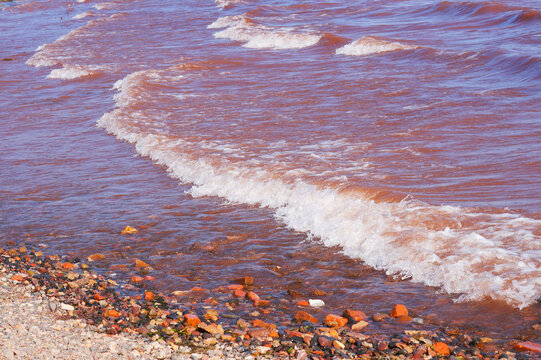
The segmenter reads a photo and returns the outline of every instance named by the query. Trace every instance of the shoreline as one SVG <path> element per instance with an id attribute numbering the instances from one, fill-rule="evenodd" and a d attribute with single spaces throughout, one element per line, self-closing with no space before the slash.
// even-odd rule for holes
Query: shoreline
<path id="1" fill-rule="evenodd" d="M 48 255 L 19 245 L 6 250 L 0 247 L 0 334 L 0 359 L 76 358 L 177 359 L 243 359 L 266 358 L 317 359 L 344 358 L 373 359 L 387 358 L 392 359 L 533 359 L 541 357 L 541 345 L 519 340 L 506 344 L 496 343 L 491 339 L 456 328 L 432 330 L 423 325 L 423 319 L 408 313 L 405 307 L 397 306 L 388 313 L 364 314 L 361 309 L 345 309 L 343 314 L 327 314 L 323 323 L 312 315 L 322 303 L 303 300 L 296 301 L 295 317 L 287 319 L 286 314 L 277 313 L 270 302 L 259 297 L 255 291 L 253 277 L 244 277 L 212 290 L 197 288 L 165 294 L 155 292 L 151 287 L 152 276 L 146 275 L 149 265 L 135 258 L 133 264 L 141 276 L 133 276 L 128 283 L 118 282 L 92 271 L 92 262 L 103 259 L 101 254 L 95 254 L 84 260 Z M 387 322 L 402 325 L 403 331 L 388 336 L 376 333 L 369 328 L 375 322 Z"/>

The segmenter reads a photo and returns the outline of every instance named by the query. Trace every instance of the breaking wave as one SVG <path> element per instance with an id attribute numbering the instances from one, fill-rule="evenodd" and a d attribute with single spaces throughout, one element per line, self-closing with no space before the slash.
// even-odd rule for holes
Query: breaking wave
<path id="1" fill-rule="evenodd" d="M 226 28 L 223 30 L 219 31 L 214 34 L 215 38 L 229 39 L 235 41 L 244 42 L 243 47 L 259 49 L 265 48 L 278 49 L 292 49 L 309 47 L 317 44 L 322 37 L 322 35 L 309 31 L 290 28 L 279 28 L 266 26 L 258 24 L 247 17 L 240 15 L 235 16 L 228 16 L 219 18 L 207 27 L 210 29 L 215 29 Z"/>
<path id="2" fill-rule="evenodd" d="M 360 192 L 344 192 L 331 188 L 322 188 L 300 178 L 295 182 L 286 182 L 264 168 L 256 170 L 243 167 L 241 163 L 232 164 L 223 159 L 201 156 L 191 156 L 185 149 L 199 146 L 196 142 L 171 136 L 159 126 L 160 118 L 159 107 L 140 116 L 141 100 L 149 105 L 155 96 L 173 82 L 182 82 L 186 74 L 173 67 L 163 70 L 144 70 L 133 73 L 116 82 L 115 109 L 101 117 L 96 124 L 118 138 L 132 143 L 139 154 L 150 157 L 154 162 L 167 168 L 170 175 L 192 185 L 190 192 L 193 196 L 219 196 L 231 202 L 271 208 L 277 217 L 291 228 L 317 238 L 327 246 L 340 246 L 346 255 L 360 259 L 375 268 L 430 286 L 436 286 L 450 294 L 456 294 L 459 301 L 489 299 L 501 300 L 520 308 L 535 302 L 541 293 L 541 221 L 504 211 L 496 212 L 450 206 L 433 206 L 411 199 L 395 202 L 374 202 Z"/>
<path id="3" fill-rule="evenodd" d="M 383 40 L 370 36 L 366 36 L 362 38 L 357 40 L 356 40 L 351 43 L 337 49 L 336 54 L 356 56 L 361 56 L 385 52 L 395 51 L 402 50 L 410 50 L 418 48 L 415 46 L 402 44 L 398 42 L 391 42 Z"/>

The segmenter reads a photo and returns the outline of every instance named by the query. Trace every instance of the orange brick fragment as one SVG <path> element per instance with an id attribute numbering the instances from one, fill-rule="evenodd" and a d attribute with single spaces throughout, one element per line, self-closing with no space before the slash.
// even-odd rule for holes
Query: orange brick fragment
<path id="1" fill-rule="evenodd" d="M 408 311 L 406 307 L 404 305 L 400 304 L 396 304 L 392 310 L 391 309 L 390 315 L 393 317 L 398 318 L 402 316 L 408 316 Z"/>
<path id="2" fill-rule="evenodd" d="M 269 329 L 275 329 L 276 327 L 276 325 L 275 324 L 267 323 L 259 319 L 255 319 L 253 322 L 254 327 L 261 327 Z"/>
<path id="3" fill-rule="evenodd" d="M 155 296 L 156 295 L 152 292 L 150 291 L 146 291 L 146 289 L 144 295 L 145 300 L 149 301 L 153 299 Z"/>
<path id="4" fill-rule="evenodd" d="M 108 309 L 110 310 L 106 310 L 104 314 L 105 317 L 120 317 L 120 316 L 119 312 L 113 309 Z"/>
<path id="5" fill-rule="evenodd" d="M 138 283 L 143 281 L 144 279 L 142 277 L 138 276 L 132 276 L 131 278 L 131 282 L 133 282 Z"/>
<path id="6" fill-rule="evenodd" d="M 442 342 L 436 342 L 434 345 L 434 349 L 437 353 L 439 355 L 448 356 L 450 355 L 450 351 L 449 346 Z"/>
<path id="7" fill-rule="evenodd" d="M 367 316 L 364 312 L 360 311 L 352 310 L 348 309 L 344 311 L 343 316 L 350 319 L 354 322 L 357 323 L 367 318 Z"/>
<path id="8" fill-rule="evenodd" d="M 12 276 L 11 279 L 11 280 L 18 281 L 23 281 L 24 279 L 24 277 L 23 276 L 19 274 L 16 274 Z"/>
<path id="9" fill-rule="evenodd" d="M 98 301 L 103 300 L 106 298 L 102 295 L 98 293 L 95 293 L 93 297 L 94 299 Z"/>
<path id="10" fill-rule="evenodd" d="M 332 314 L 328 314 L 330 315 L 327 315 L 325 320 L 325 324 L 330 327 L 342 327 L 346 325 L 348 321 L 346 318 L 336 315 Z"/>
<path id="11" fill-rule="evenodd" d="M 520 351 L 532 351 L 541 353 L 541 344 L 536 343 L 528 341 L 524 341 L 526 342 L 521 342 L 517 343 L 514 347 L 515 350 Z"/>
<path id="12" fill-rule="evenodd" d="M 67 262 L 66 262 L 62 264 L 62 267 L 67 270 L 72 270 L 76 268 L 77 268 L 77 266 L 71 263 Z"/>
<path id="13" fill-rule="evenodd" d="M 251 300 L 255 302 L 255 301 L 260 300 L 260 298 L 255 292 L 251 291 L 247 293 L 247 297 Z"/>
<path id="14" fill-rule="evenodd" d="M 126 235 L 138 233 L 140 231 L 130 226 L 126 226 L 121 232 L 122 235 Z"/>
<path id="15" fill-rule="evenodd" d="M 143 261 L 138 259 L 134 259 L 135 267 L 138 268 L 150 268 L 151 266 Z"/>
<path id="16" fill-rule="evenodd" d="M 232 284 L 227 287 L 230 290 L 243 290 L 244 286 L 240 284 Z"/>
<path id="17" fill-rule="evenodd" d="M 244 298 L 246 296 L 246 292 L 239 289 L 237 289 L 234 291 L 234 295 L 237 297 Z"/>
<path id="18" fill-rule="evenodd" d="M 247 276 L 246 277 L 238 278 L 240 279 L 236 279 L 232 282 L 239 284 L 246 285 L 252 285 L 254 284 L 254 280 L 253 277 Z"/>
<path id="19" fill-rule="evenodd" d="M 265 307 L 270 306 L 270 301 L 266 300 L 255 300 L 254 303 L 255 306 L 260 307 Z"/>
<path id="20" fill-rule="evenodd" d="M 316 318 L 309 314 L 303 311 L 298 311 L 295 316 L 295 319 L 301 321 L 307 321 L 311 322 L 315 324 L 319 322 L 318 321 Z"/>
<path id="21" fill-rule="evenodd" d="M 87 257 L 87 260 L 91 262 L 105 259 L 105 255 L 104 255 L 100 253 L 95 253 L 97 254 L 93 254 Z"/>
<path id="22" fill-rule="evenodd" d="M 201 322 L 201 321 L 197 315 L 191 314 L 185 314 L 184 316 L 186 324 L 190 326 L 197 327 Z"/>
<path id="23" fill-rule="evenodd" d="M 301 300 L 297 302 L 296 305 L 299 306 L 306 306 L 306 307 L 310 306 L 309 302 L 305 300 Z"/>

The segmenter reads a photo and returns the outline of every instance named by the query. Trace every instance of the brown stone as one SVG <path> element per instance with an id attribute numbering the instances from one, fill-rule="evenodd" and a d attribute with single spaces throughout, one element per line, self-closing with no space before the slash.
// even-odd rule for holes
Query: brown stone
<path id="1" fill-rule="evenodd" d="M 331 314 L 330 314 L 326 316 L 325 323 L 327 326 L 334 327 L 342 327 L 346 325 L 348 321 L 346 318 L 337 315 Z"/>
<path id="2" fill-rule="evenodd" d="M 369 325 L 369 323 L 365 321 L 359 321 L 351 326 L 351 329 L 354 331 L 360 331 L 365 328 L 365 327 Z"/>
<path id="3" fill-rule="evenodd" d="M 218 318 L 218 313 L 216 310 L 212 309 L 210 310 L 209 310 L 204 314 L 204 318 L 207 320 L 215 322 Z"/>
<path id="4" fill-rule="evenodd" d="M 318 344 L 322 347 L 332 347 L 334 339 L 324 336 L 320 336 L 317 338 Z"/>
<path id="5" fill-rule="evenodd" d="M 300 292 L 293 290 L 289 289 L 288 291 L 287 289 L 288 294 L 293 297 L 297 298 L 299 297 L 303 297 L 303 296 Z"/>
<path id="6" fill-rule="evenodd" d="M 402 324 L 407 324 L 412 322 L 412 318 L 406 315 L 403 315 L 397 318 L 398 322 Z"/>
<path id="7" fill-rule="evenodd" d="M 389 317 L 389 315 L 380 313 L 377 313 L 372 316 L 373 320 L 378 322 L 382 321 L 387 318 Z"/>
<path id="8" fill-rule="evenodd" d="M 316 296 L 326 296 L 327 294 L 327 293 L 321 290 L 317 289 L 313 291 L 313 295 Z"/>
<path id="9" fill-rule="evenodd" d="M 250 323 L 241 318 L 240 317 L 237 321 L 237 326 L 241 329 L 245 329 L 249 327 L 250 327 Z"/>
<path id="10" fill-rule="evenodd" d="M 252 337 L 257 337 L 264 338 L 268 336 L 270 332 L 269 329 L 263 328 L 251 328 L 247 330 L 248 335 L 249 335 Z"/>
<path id="11" fill-rule="evenodd" d="M 343 316 L 347 318 L 352 320 L 353 322 L 357 323 L 361 321 L 366 319 L 367 317 L 365 313 L 361 311 L 351 310 L 352 309 L 348 309 L 344 311 Z"/>
<path id="12" fill-rule="evenodd" d="M 398 318 L 402 316 L 408 316 L 408 311 L 406 307 L 404 305 L 400 304 L 396 304 L 391 311 L 390 314 L 391 317 Z"/>
<path id="13" fill-rule="evenodd" d="M 303 311 L 298 311 L 295 316 L 295 320 L 304 321 L 308 321 L 317 325 L 318 321 L 316 318 L 309 314 Z"/>
<path id="14" fill-rule="evenodd" d="M 130 226 L 126 226 L 121 232 L 122 235 L 129 235 L 134 234 L 139 232 L 140 231 Z"/>
<path id="15" fill-rule="evenodd" d="M 254 284 L 254 280 L 253 277 L 247 276 L 245 277 L 239 278 L 234 280 L 233 282 L 237 284 L 240 284 L 246 286 L 250 286 Z"/>
<path id="16" fill-rule="evenodd" d="M 140 269 L 141 268 L 151 268 L 151 266 L 143 261 L 138 259 L 134 259 L 134 263 L 136 268 Z"/>
<path id="17" fill-rule="evenodd" d="M 224 330 L 222 326 L 212 323 L 214 324 L 207 324 L 203 322 L 202 322 L 198 325 L 198 329 L 200 329 L 212 335 L 216 335 L 217 334 L 222 335 L 224 334 Z"/>
<path id="18" fill-rule="evenodd" d="M 255 300 L 254 303 L 255 306 L 260 307 L 266 307 L 270 306 L 270 301 L 266 300 Z"/>
<path id="19" fill-rule="evenodd" d="M 105 259 L 105 255 L 104 255 L 100 253 L 95 253 L 97 254 L 93 254 L 87 257 L 87 259 L 89 262 L 101 260 Z"/>
<path id="20" fill-rule="evenodd" d="M 253 322 L 253 326 L 256 327 L 261 327 L 269 329 L 275 329 L 276 327 L 276 325 L 275 324 L 267 323 L 259 319 L 255 319 Z"/>

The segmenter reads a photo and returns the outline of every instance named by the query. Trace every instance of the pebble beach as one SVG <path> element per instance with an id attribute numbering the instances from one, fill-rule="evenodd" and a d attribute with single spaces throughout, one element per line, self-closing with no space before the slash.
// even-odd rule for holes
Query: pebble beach
<path id="1" fill-rule="evenodd" d="M 298 359 L 536 359 L 541 356 L 541 345 L 522 339 L 503 344 L 478 334 L 471 334 L 455 328 L 442 328 L 434 331 L 423 328 L 422 318 L 410 316 L 405 306 L 398 304 L 387 313 L 366 314 L 360 309 L 345 309 L 343 314 L 327 314 L 323 323 L 311 314 L 325 302 L 298 300 L 295 304 L 298 309 L 292 319 L 288 319 L 286 314 L 274 314 L 272 304 L 262 299 L 253 291 L 254 279 L 250 277 L 236 279 L 230 284 L 211 290 L 200 288 L 181 294 L 154 293 L 148 284 L 153 279 L 143 271 L 147 265 L 139 259 L 134 259 L 134 267 L 139 268 L 142 276 L 134 276 L 129 283 L 122 284 L 98 274 L 92 268 L 92 261 L 99 261 L 101 254 L 95 254 L 83 260 L 50 255 L 21 246 L 0 250 L 0 359 L 269 359 L 273 358 Z M 377 322 L 394 322 L 403 325 L 403 330 L 386 337 L 371 333 L 369 325 Z M 277 323 L 266 322 L 267 318 L 282 319 Z M 539 331 L 541 325 L 535 325 L 532 331 Z"/>

